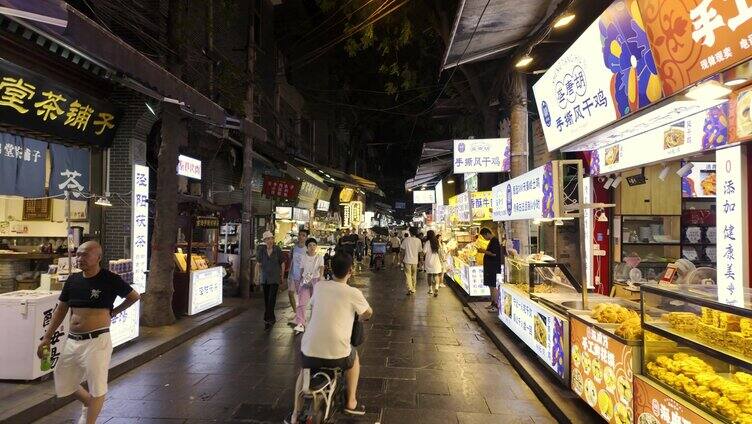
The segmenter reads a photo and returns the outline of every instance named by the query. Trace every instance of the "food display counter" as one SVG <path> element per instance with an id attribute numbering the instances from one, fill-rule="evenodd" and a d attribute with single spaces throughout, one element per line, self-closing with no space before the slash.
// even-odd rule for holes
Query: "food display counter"
<path id="1" fill-rule="evenodd" d="M 451 281 L 455 283 L 470 297 L 486 297 L 490 296 L 490 288 L 484 285 L 483 280 L 483 265 L 476 262 L 479 256 L 474 240 L 477 236 L 477 227 L 472 228 L 460 229 L 453 230 L 446 244 L 448 254 L 446 260 L 446 275 Z"/>
<path id="2" fill-rule="evenodd" d="M 635 402 L 635 411 L 642 422 L 657 423 L 665 417 L 677 414 L 687 422 L 695 423 L 716 422 L 740 424 L 752 422 L 752 299 L 746 294 L 743 304 L 735 306 L 719 302 L 716 287 L 699 285 L 662 285 L 650 284 L 641 286 L 642 310 L 642 325 L 645 338 L 643 348 L 643 378 L 635 379 L 635 384 L 639 383 L 639 402 Z M 680 409 L 672 408 L 672 402 Z"/>

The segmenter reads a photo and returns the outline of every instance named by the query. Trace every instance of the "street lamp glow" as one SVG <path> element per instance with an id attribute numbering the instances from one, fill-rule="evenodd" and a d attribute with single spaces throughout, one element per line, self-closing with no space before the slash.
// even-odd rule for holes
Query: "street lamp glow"
<path id="1" fill-rule="evenodd" d="M 533 58 L 530 55 L 526 55 L 521 58 L 518 61 L 515 65 L 516 68 L 522 68 L 526 67 L 531 63 L 533 62 Z"/>
<path id="2" fill-rule="evenodd" d="M 564 27 L 568 25 L 574 20 L 576 14 L 572 14 L 568 13 L 563 15 L 554 23 L 553 27 L 556 28 L 560 28 Z"/>

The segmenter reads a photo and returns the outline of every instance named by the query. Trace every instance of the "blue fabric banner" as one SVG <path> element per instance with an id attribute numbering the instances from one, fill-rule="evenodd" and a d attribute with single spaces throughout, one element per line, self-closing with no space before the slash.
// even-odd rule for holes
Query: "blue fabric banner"
<path id="1" fill-rule="evenodd" d="M 83 194 L 89 194 L 90 165 L 89 161 L 90 153 L 88 149 L 84 149 L 54 144 L 49 144 L 52 163 L 52 169 L 50 180 L 49 194 L 53 196 L 64 194 L 65 190 L 71 191 L 71 199 L 75 199 L 84 200 Z"/>
<path id="2" fill-rule="evenodd" d="M 16 153 L 21 146 L 22 141 L 20 137 L 10 134 L 4 133 L 0 133 L 0 194 L 5 195 L 16 195 L 16 189 L 18 161 L 16 157 Z"/>
<path id="3" fill-rule="evenodd" d="M 48 143 L 26 137 L 22 137 L 23 153 L 22 158 L 18 159 L 18 167 L 16 187 L 16 194 L 28 198 L 45 197 L 46 170 L 47 150 Z"/>

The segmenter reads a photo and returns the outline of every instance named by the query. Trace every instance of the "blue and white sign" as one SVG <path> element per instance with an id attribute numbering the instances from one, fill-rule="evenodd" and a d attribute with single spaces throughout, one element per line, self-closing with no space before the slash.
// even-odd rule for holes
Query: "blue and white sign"
<path id="1" fill-rule="evenodd" d="M 717 208 L 717 290 L 718 300 L 726 304 L 744 307 L 745 289 L 748 280 L 747 249 L 747 202 L 745 185 L 747 180 L 746 153 L 740 144 L 730 148 L 718 150 L 716 154 Z"/>
<path id="2" fill-rule="evenodd" d="M 191 271 L 190 276 L 190 280 L 188 306 L 188 315 L 193 315 L 209 309 L 222 303 L 223 297 L 222 285 L 223 275 L 223 267 L 214 267 L 202 270 Z"/>
<path id="3" fill-rule="evenodd" d="M 465 192 L 461 194 L 456 196 L 456 205 L 455 205 L 457 217 L 460 222 L 472 222 L 472 215 L 471 196 L 470 192 Z"/>
<path id="4" fill-rule="evenodd" d="M 554 218 L 555 204 L 553 181 L 553 165 L 551 161 L 547 164 L 496 186 L 492 190 L 492 214 L 494 221 L 504 221 L 528 219 Z"/>
<path id="5" fill-rule="evenodd" d="M 140 300 L 133 305 L 111 319 L 110 332 L 113 347 L 116 347 L 136 338 L 139 334 L 140 308 Z M 122 298 L 117 298 L 113 306 L 117 307 L 126 300 Z"/>
<path id="6" fill-rule="evenodd" d="M 0 132 L 0 194 L 11 195 L 17 195 L 25 197 L 43 197 L 45 193 L 46 159 L 47 143 L 29 138 Z"/>
<path id="7" fill-rule="evenodd" d="M 55 144 L 49 144 L 50 149 L 52 164 L 49 189 L 49 195 L 54 196 L 64 194 L 65 191 L 69 191 L 74 199 L 83 198 L 84 194 L 89 193 L 89 187 L 90 165 L 89 161 L 90 153 L 88 149 L 71 147 Z"/>
<path id="8" fill-rule="evenodd" d="M 133 288 L 140 293 L 146 292 L 146 272 L 148 268 L 148 255 L 149 237 L 148 226 L 149 170 L 148 166 L 134 164 L 133 169 L 132 202 L 131 231 L 131 252 L 133 263 Z"/>
<path id="9" fill-rule="evenodd" d="M 454 140 L 454 174 L 510 172 L 510 142 L 509 138 L 492 138 L 490 139 L 478 139 Z"/>

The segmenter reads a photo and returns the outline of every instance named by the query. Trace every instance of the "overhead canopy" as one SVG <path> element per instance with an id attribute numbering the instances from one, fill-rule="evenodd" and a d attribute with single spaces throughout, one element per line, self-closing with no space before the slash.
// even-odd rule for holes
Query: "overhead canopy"
<path id="1" fill-rule="evenodd" d="M 343 187 L 349 187 L 364 190 L 385 198 L 384 192 L 378 187 L 377 183 L 362 177 L 353 175 L 325 166 L 318 164 L 314 164 L 299 158 L 294 158 L 297 167 L 302 167 L 304 171 L 319 174 L 325 182 Z"/>
<path id="2" fill-rule="evenodd" d="M 405 184 L 405 189 L 410 190 L 424 185 L 433 186 L 446 174 L 451 171 L 452 167 L 453 148 L 454 140 L 442 140 L 440 141 L 427 142 L 423 144 L 420 161 L 414 178 L 408 180 Z"/>
<path id="3" fill-rule="evenodd" d="M 455 20 L 448 47 L 445 52 L 442 69 L 453 67 L 465 63 L 494 58 L 500 56 L 524 42 L 527 37 L 538 29 L 539 25 L 546 20 L 559 4 L 561 0 L 528 0 L 520 1 L 498 0 L 462 0 Z"/>

